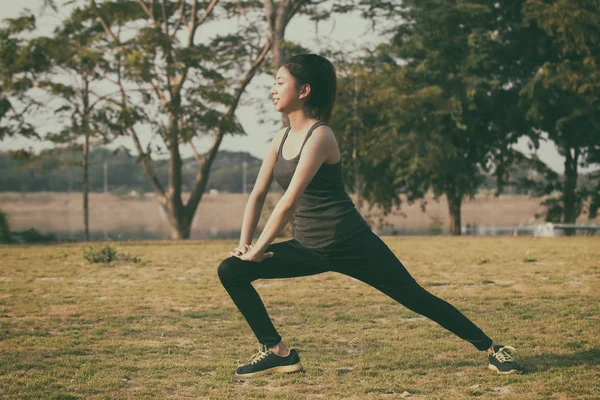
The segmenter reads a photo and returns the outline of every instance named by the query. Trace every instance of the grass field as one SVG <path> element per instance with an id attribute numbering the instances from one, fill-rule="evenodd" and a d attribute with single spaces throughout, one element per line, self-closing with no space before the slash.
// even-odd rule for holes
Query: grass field
<path id="1" fill-rule="evenodd" d="M 419 317 L 368 286 L 342 275 L 331 273 L 291 280 L 256 281 L 256 286 L 286 342 L 299 349 L 305 372 L 238 383 L 232 379 L 232 370 L 257 350 L 255 338 L 217 279 L 216 268 L 236 242 L 216 241 L 118 243 L 118 251 L 141 257 L 140 263 L 122 261 L 109 264 L 89 264 L 82 259 L 81 245 L 24 246 L 0 247 L 0 398 L 15 399 L 186 399 L 395 399 L 399 398 L 432 399 L 600 399 L 600 239 L 591 237 L 543 239 L 525 238 L 383 238 L 424 287 L 455 305 L 497 341 L 517 347 L 516 355 L 528 372 L 518 376 L 498 376 L 487 370 L 485 355 L 428 320 Z"/>

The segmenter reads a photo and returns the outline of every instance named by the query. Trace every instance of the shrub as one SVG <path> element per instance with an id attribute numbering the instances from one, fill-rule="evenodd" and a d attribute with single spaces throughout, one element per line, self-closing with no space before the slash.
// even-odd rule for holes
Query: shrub
<path id="1" fill-rule="evenodd" d="M 103 263 L 107 264 L 117 259 L 117 253 L 114 247 L 108 244 L 104 244 L 102 245 L 95 245 L 89 246 L 82 248 L 82 255 L 85 260 L 91 263 Z"/>
<path id="2" fill-rule="evenodd" d="M 56 235 L 52 233 L 44 234 L 33 228 L 24 231 L 18 232 L 13 233 L 17 242 L 24 243 L 45 243 L 58 241 Z"/>
<path id="3" fill-rule="evenodd" d="M 107 264 L 113 261 L 123 261 L 137 263 L 141 263 L 141 258 L 127 253 L 118 253 L 116 249 L 112 245 L 106 244 L 99 245 L 93 245 L 82 248 L 82 257 L 87 261 L 91 263 L 102 263 Z"/>
<path id="4" fill-rule="evenodd" d="M 428 227 L 428 231 L 429 235 L 436 235 L 434 236 L 441 235 L 443 232 L 443 223 L 440 217 L 436 215 L 432 216 L 430 216 L 430 220 L 431 220 Z"/>
<path id="5" fill-rule="evenodd" d="M 7 216 L 5 213 L 0 211 L 0 243 L 12 243 L 13 241 Z"/>

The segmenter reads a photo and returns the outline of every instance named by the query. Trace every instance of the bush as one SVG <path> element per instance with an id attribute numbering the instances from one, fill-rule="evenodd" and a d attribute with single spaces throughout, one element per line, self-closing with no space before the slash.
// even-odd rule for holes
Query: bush
<path id="1" fill-rule="evenodd" d="M 429 235 L 433 235 L 437 236 L 442 234 L 443 232 L 443 223 L 440 217 L 436 215 L 432 216 L 430 216 L 430 220 L 431 220 L 428 227 L 428 231 Z"/>
<path id="2" fill-rule="evenodd" d="M 137 256 L 134 256 L 128 253 L 119 253 L 117 256 L 118 260 L 123 261 L 136 263 L 140 263 L 141 262 L 141 258 Z"/>
<path id="3" fill-rule="evenodd" d="M 58 241 L 56 235 L 52 233 L 44 234 L 33 228 L 24 231 L 18 232 L 13 232 L 14 237 L 14 241 L 21 243 L 45 243 Z"/>
<path id="4" fill-rule="evenodd" d="M 0 211 L 0 243 L 12 243 L 13 241 L 7 216 L 5 213 Z"/>
<path id="5" fill-rule="evenodd" d="M 82 255 L 85 260 L 91 263 L 103 263 L 107 264 L 117 259 L 117 253 L 114 247 L 105 243 L 104 245 L 95 245 L 89 246 L 82 248 Z"/>
<path id="6" fill-rule="evenodd" d="M 102 263 L 107 264 L 116 261 L 123 261 L 137 263 L 141 262 L 141 258 L 127 253 L 118 253 L 116 249 L 112 245 L 106 244 L 94 245 L 82 248 L 82 257 L 90 263 Z"/>

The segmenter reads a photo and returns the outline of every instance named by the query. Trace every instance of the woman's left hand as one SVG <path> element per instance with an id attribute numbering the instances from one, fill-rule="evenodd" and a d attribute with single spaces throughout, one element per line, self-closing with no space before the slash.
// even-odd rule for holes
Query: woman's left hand
<path id="1" fill-rule="evenodd" d="M 251 244 L 250 246 L 250 250 L 243 254 L 239 255 L 230 252 L 230 255 L 238 258 L 245 261 L 258 262 L 262 262 L 264 259 L 273 257 L 274 253 L 272 252 L 263 253 L 257 254 L 254 250 L 253 246 Z"/>

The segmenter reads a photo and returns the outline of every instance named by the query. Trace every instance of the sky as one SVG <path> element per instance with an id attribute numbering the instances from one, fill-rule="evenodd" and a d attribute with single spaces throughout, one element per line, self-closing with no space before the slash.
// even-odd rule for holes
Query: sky
<path id="1" fill-rule="evenodd" d="M 333 21 L 320 22 L 318 28 L 304 16 L 295 17 L 290 23 L 286 31 L 286 40 L 300 42 L 306 47 L 310 48 L 312 52 L 319 53 L 331 43 L 345 48 L 356 49 L 363 47 L 373 47 L 382 39 L 370 31 L 368 23 L 356 15 L 339 16 Z M 271 122 L 279 119 L 269 99 L 269 89 L 272 79 L 266 76 L 259 79 L 254 79 L 248 89 L 253 91 L 253 98 L 264 98 L 263 108 L 267 110 L 266 114 L 261 115 L 253 103 L 240 106 L 236 114 L 248 136 L 225 136 L 220 147 L 221 150 L 238 151 L 245 151 L 258 158 L 263 159 L 268 146 L 268 142 L 276 128 Z M 43 0 L 23 0 L 17 1 L 1 0 L 0 19 L 16 17 L 29 7 L 36 15 Z M 552 143 L 542 142 L 537 155 L 552 168 L 561 174 L 564 170 L 563 160 Z M 16 137 L 0 141 L 0 150 L 13 150 L 25 148 L 31 148 L 35 151 L 50 147 L 50 143 Z M 59 21 L 54 17 L 39 18 L 38 25 L 43 33 L 50 33 Z M 208 151 L 213 141 L 212 137 L 198 139 L 194 142 L 199 153 Z M 121 138 L 112 147 L 122 145 L 133 150 L 130 138 Z M 528 139 L 521 139 L 516 147 L 527 154 L 531 153 L 527 148 Z M 149 139 L 150 133 L 140 135 L 143 142 Z M 192 156 L 191 150 L 181 152 L 184 157 Z M 264 90 L 264 97 L 258 94 Z"/>

